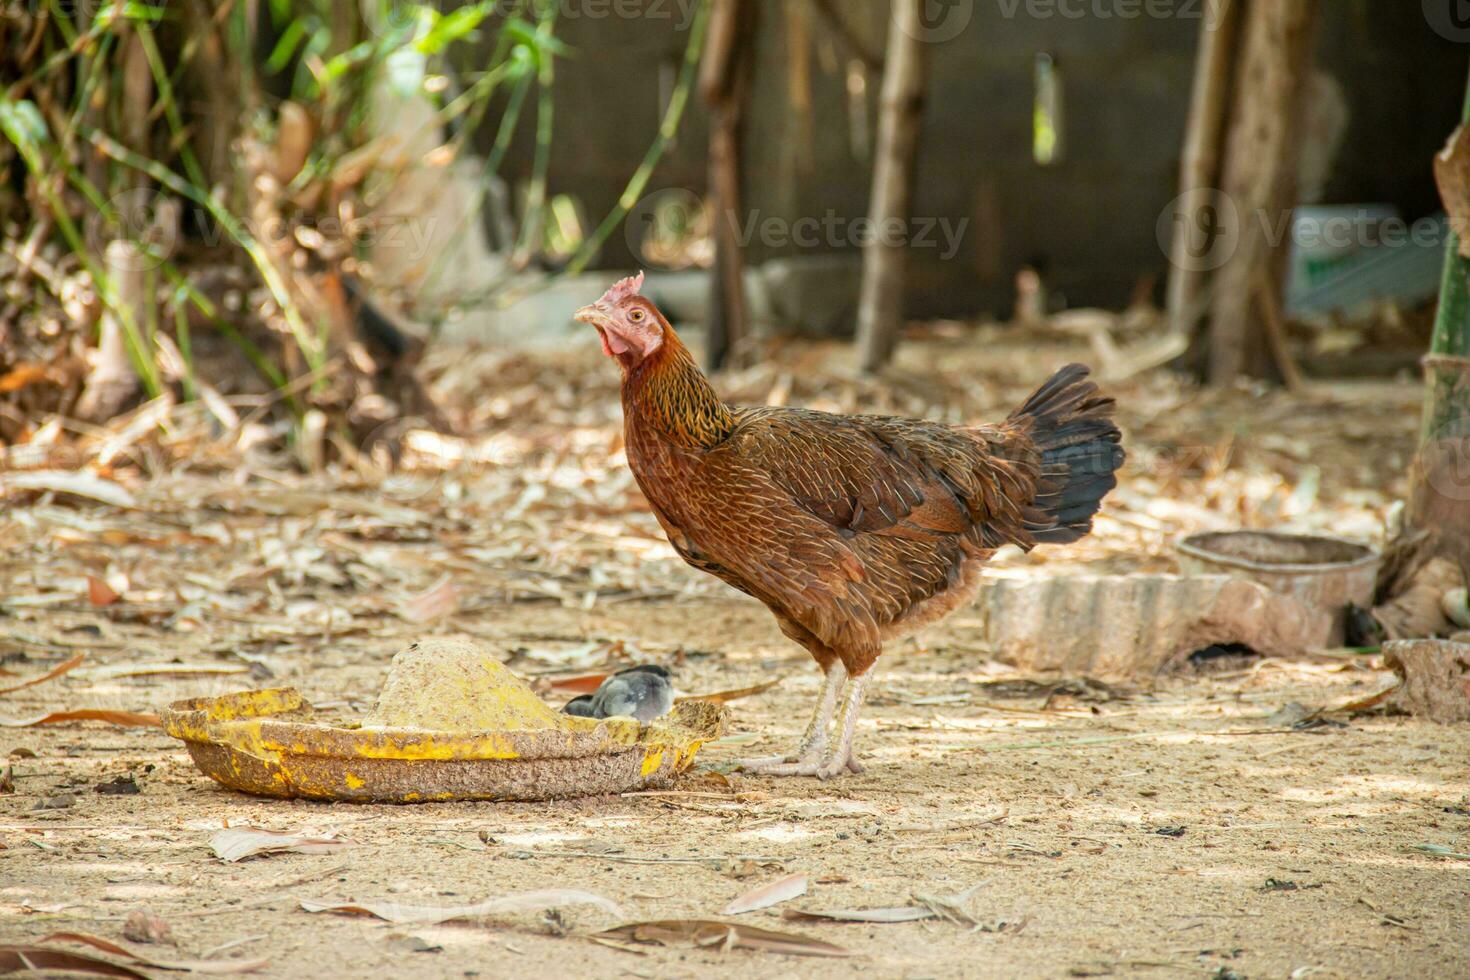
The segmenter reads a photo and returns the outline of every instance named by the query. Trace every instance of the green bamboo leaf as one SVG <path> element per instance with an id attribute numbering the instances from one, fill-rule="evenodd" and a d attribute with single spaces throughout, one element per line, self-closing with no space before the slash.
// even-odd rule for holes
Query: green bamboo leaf
<path id="1" fill-rule="evenodd" d="M 457 41 L 476 36 L 478 26 L 489 12 L 489 8 L 480 5 L 458 8 L 445 15 L 434 14 L 431 28 L 417 41 L 416 48 L 421 54 L 430 55 L 441 53 L 445 48 Z"/>
<path id="2" fill-rule="evenodd" d="M 549 31 L 549 26 L 535 25 L 519 17 L 513 17 L 508 19 L 502 29 L 516 44 L 515 51 L 525 51 L 538 66 L 543 61 L 559 56 L 569 56 L 573 50 Z"/>
<path id="3" fill-rule="evenodd" d="M 276 74 L 284 69 L 306 37 L 308 29 L 306 19 L 294 19 L 288 25 L 267 58 L 263 69 L 270 74 Z"/>
<path id="4" fill-rule="evenodd" d="M 0 126 L 8 139 L 20 149 L 35 149 L 49 141 L 49 134 L 45 120 L 35 103 L 29 100 L 12 100 L 0 95 Z"/>

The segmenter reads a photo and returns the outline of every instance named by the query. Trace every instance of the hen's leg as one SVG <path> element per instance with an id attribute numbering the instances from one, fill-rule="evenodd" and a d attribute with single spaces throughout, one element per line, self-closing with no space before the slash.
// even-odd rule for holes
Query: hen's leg
<path id="1" fill-rule="evenodd" d="M 794 767 L 816 766 L 823 755 L 829 740 L 828 731 L 843 683 L 847 677 L 846 669 L 840 661 L 832 661 L 825 673 L 824 679 L 813 715 L 795 753 L 739 761 L 737 765 L 742 768 L 765 774 L 780 774 L 778 770 Z"/>
<path id="2" fill-rule="evenodd" d="M 852 745 L 855 728 L 869 674 L 848 678 L 837 723 L 837 742 L 827 747 L 825 753 L 820 751 L 791 763 L 762 766 L 756 770 L 759 774 L 782 776 L 816 776 L 822 779 L 832 778 L 846 771 L 861 773 L 864 768 L 852 757 Z"/>
<path id="3" fill-rule="evenodd" d="M 814 774 L 823 779 L 832 778 L 848 770 L 860 774 L 864 768 L 853 758 L 852 747 L 856 724 L 864 700 L 865 690 L 870 674 L 865 672 L 850 679 L 847 685 L 837 723 L 837 741 Z"/>

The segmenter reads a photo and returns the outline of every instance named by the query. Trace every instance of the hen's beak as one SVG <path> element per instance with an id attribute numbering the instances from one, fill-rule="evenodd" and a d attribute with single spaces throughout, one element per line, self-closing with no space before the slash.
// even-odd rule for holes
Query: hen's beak
<path id="1" fill-rule="evenodd" d="M 629 349 L 627 344 L 612 328 L 613 318 L 607 310 L 598 304 L 592 304 L 579 309 L 574 315 L 575 320 L 590 324 L 596 328 L 605 355 L 612 356 L 623 353 Z"/>

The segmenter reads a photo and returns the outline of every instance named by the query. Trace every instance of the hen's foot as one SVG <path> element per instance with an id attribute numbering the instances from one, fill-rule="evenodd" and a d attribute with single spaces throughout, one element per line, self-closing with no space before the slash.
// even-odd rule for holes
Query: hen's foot
<path id="1" fill-rule="evenodd" d="M 834 754 L 824 758 L 818 755 L 803 758 L 775 757 L 771 760 L 752 760 L 740 763 L 740 767 L 759 775 L 774 776 L 813 776 L 824 780 L 833 778 L 849 771 L 855 774 L 861 773 L 866 769 L 849 754 L 844 757 L 838 757 Z"/>
<path id="2" fill-rule="evenodd" d="M 806 766 L 816 767 L 820 765 L 824 754 L 825 744 L 803 745 L 795 752 L 788 754 L 737 760 L 736 765 L 740 769 L 759 774 L 768 774 L 783 775 L 796 773 L 784 771 Z"/>

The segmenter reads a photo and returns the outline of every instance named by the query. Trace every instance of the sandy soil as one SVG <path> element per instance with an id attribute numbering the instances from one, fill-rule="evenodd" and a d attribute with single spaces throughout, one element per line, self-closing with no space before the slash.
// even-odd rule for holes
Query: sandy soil
<path id="1" fill-rule="evenodd" d="M 269 976 L 635 975 L 839 976 L 861 969 L 882 976 L 1238 975 L 1243 976 L 1456 976 L 1470 972 L 1470 865 L 1409 850 L 1422 842 L 1470 850 L 1470 731 L 1403 720 L 1361 720 L 1302 732 L 1274 733 L 1268 715 L 1287 702 L 1340 703 L 1384 686 L 1384 674 L 1274 663 L 1233 678 L 1166 682 L 1152 692 L 1092 701 L 1064 694 L 1042 711 L 1048 689 L 1011 681 L 964 649 L 964 616 L 890 657 L 861 731 L 867 773 L 835 783 L 734 777 L 729 787 L 692 775 L 671 794 L 508 805 L 359 806 L 257 801 L 218 788 L 195 771 L 178 745 L 159 733 L 78 727 L 10 731 L 3 746 L 37 753 L 15 760 L 17 794 L 0 798 L 0 930 L 10 942 L 68 929 L 117 938 L 123 917 L 143 905 L 170 922 L 182 956 L 244 939 L 225 956 L 270 956 Z M 906 905 L 914 892 L 943 895 L 976 889 L 965 905 L 984 929 L 932 921 L 890 925 L 781 923 L 775 911 L 743 915 L 752 924 L 804 932 L 853 950 L 856 960 L 793 959 L 765 952 L 649 948 L 642 956 L 589 943 L 579 935 L 617 922 L 600 911 L 568 910 L 552 921 L 525 913 L 483 925 L 399 926 L 301 912 L 299 898 L 453 905 L 526 889 L 577 886 L 616 900 L 638 919 L 711 916 L 748 888 L 792 871 L 810 875 L 810 893 L 787 906 L 832 909 Z M 776 690 L 734 705 L 738 725 L 760 741 L 708 751 L 707 764 L 778 747 L 795 735 L 815 686 L 814 671 L 789 649 L 758 606 L 740 600 L 693 600 L 586 614 L 508 607 L 486 611 L 486 627 L 505 634 L 638 635 L 654 656 L 685 650 L 679 685 L 699 691 L 788 676 Z M 210 832 L 224 821 L 280 829 L 336 826 L 356 844 L 338 855 L 274 855 L 224 866 L 206 848 Z M 365 690 L 392 649 L 292 669 L 285 678 L 319 702 Z M 151 680 L 98 692 L 120 706 L 218 690 L 220 682 Z M 100 795 L 93 786 L 132 774 L 141 795 Z M 21 699 L 24 712 L 55 705 L 69 682 L 49 693 Z M 77 801 L 64 810 L 33 810 L 40 800 L 67 792 Z M 628 858 L 698 858 L 702 863 L 629 863 Z M 582 851 L 583 857 L 541 856 L 542 851 Z"/>
<path id="2" fill-rule="evenodd" d="M 144 906 L 170 924 L 178 946 L 153 947 L 159 957 L 268 957 L 267 976 L 839 976 L 861 971 L 882 977 L 1085 976 L 1470 977 L 1470 861 L 1426 853 L 1419 844 L 1470 853 L 1470 729 L 1336 711 L 1307 731 L 1283 728 L 1282 706 L 1339 707 L 1390 684 L 1373 655 L 1241 663 L 1229 672 L 1150 679 L 1128 689 L 1014 676 L 974 645 L 975 621 L 964 611 L 885 655 L 859 734 L 866 774 L 828 783 L 692 773 L 667 793 L 532 804 L 333 805 L 257 800 L 223 790 L 197 773 L 178 744 L 156 731 L 84 723 L 0 730 L 0 766 L 12 765 L 15 792 L 0 795 L 0 940 L 17 943 L 68 930 L 119 939 L 126 916 Z M 0 516 L 0 688 L 87 650 L 87 667 L 0 699 L 6 719 L 83 706 L 150 711 L 174 699 L 269 683 L 297 685 L 311 700 L 356 712 L 370 704 L 393 652 L 426 633 L 473 638 L 524 674 L 572 672 L 636 660 L 668 663 L 681 690 L 699 694 L 785 677 L 776 689 L 733 703 L 735 735 L 700 755 L 705 768 L 785 748 L 803 726 L 818 679 L 809 658 L 781 637 L 764 609 L 679 565 L 628 482 L 617 455 L 613 386 L 589 356 L 547 381 L 536 367 L 498 362 L 496 397 L 476 399 L 466 427 L 490 435 L 498 464 L 387 487 L 299 480 L 259 465 L 211 471 L 198 453 L 185 473 L 118 474 L 139 497 L 130 512 L 59 498 L 21 499 Z M 1169 540 L 1210 521 L 1373 532 L 1399 493 L 1417 393 L 1413 385 L 1336 386 L 1301 402 L 1244 391 L 1206 400 L 1156 377 L 1119 391 L 1136 463 L 1095 537 L 1076 550 L 1009 563 L 1169 568 Z M 821 938 L 851 951 L 851 959 L 797 958 L 759 951 L 595 945 L 587 936 L 620 920 L 589 907 L 499 916 L 486 923 L 412 927 L 302 911 L 302 898 L 458 905 L 529 889 L 578 886 L 618 902 L 633 920 L 710 917 L 750 888 L 798 871 L 811 877 L 808 895 L 738 920 Z M 954 348 L 906 348 L 913 397 L 886 406 L 953 417 L 993 414 L 1066 352 L 986 354 L 981 369 L 954 366 Z M 353 845 L 335 854 L 283 854 L 223 865 L 207 845 L 224 821 L 281 830 L 337 828 Z M 786 922 L 782 910 L 886 907 L 968 892 L 962 904 L 979 928 L 935 920 L 886 925 Z M 807 404 L 875 406 L 861 385 L 811 390 L 794 352 L 795 376 L 746 375 L 725 384 Z M 174 660 L 242 672 L 222 675 L 113 677 L 87 669 Z M 123 598 L 102 608 L 88 605 L 86 574 L 112 581 Z M 97 791 L 118 776 L 136 780 L 136 796 Z"/>

